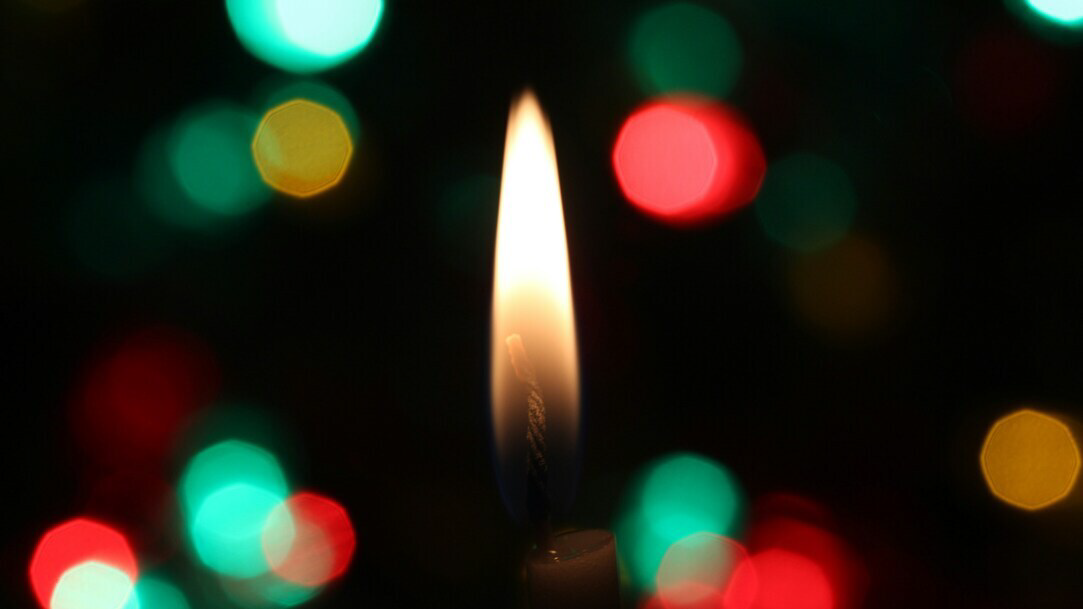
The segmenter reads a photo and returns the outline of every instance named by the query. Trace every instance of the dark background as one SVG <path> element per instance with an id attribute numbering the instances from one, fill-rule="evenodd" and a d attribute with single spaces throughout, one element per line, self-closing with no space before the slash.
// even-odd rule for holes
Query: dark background
<path id="1" fill-rule="evenodd" d="M 699 451 L 728 465 L 750 500 L 780 490 L 819 501 L 870 573 L 866 607 L 1074 607 L 1083 600 L 1083 513 L 1064 509 L 1032 515 L 998 503 L 986 491 L 976 460 L 982 436 L 994 418 L 1023 403 L 1051 405 L 1079 415 L 1083 396 L 1083 280 L 1080 48 L 1047 42 L 998 2 L 708 1 L 733 23 L 746 52 L 741 79 L 730 100 L 750 118 L 770 160 L 800 149 L 831 157 L 851 175 L 860 202 L 854 229 L 886 251 L 897 283 L 893 313 L 881 329 L 858 340 L 836 341 L 810 327 L 790 305 L 784 278 L 795 256 L 767 239 L 749 208 L 711 226 L 682 231 L 654 222 L 623 201 L 609 165 L 611 144 L 624 117 L 645 99 L 626 68 L 625 39 L 644 2 L 389 2 L 377 36 L 360 57 L 321 76 L 351 99 L 363 131 L 351 172 L 337 190 L 304 206 L 280 197 L 222 239 L 177 241 L 170 256 L 139 276 L 111 279 L 89 273 L 66 249 L 59 229 L 67 204 L 86 183 L 129 173 L 145 134 L 197 102 L 214 97 L 243 101 L 275 70 L 249 55 L 237 42 L 220 2 L 87 1 L 55 14 L 9 0 L 0 13 L 2 226 L 3 322 L 8 488 L 3 564 L 17 607 L 33 603 L 23 575 L 34 543 L 45 528 L 85 511 L 89 471 L 63 415 L 81 370 L 98 346 L 145 324 L 170 324 L 202 337 L 216 351 L 225 399 L 256 404 L 290 437 L 290 476 L 341 500 L 353 517 L 360 543 L 350 574 L 312 606 L 429 607 L 515 606 L 527 537 L 506 515 L 493 477 L 487 422 L 488 327 L 497 191 L 448 212 L 446 191 L 463 177 L 499 176 L 508 104 L 524 84 L 533 84 L 553 124 L 563 189 L 584 387 L 584 456 L 579 498 L 564 525 L 610 526 L 626 484 L 644 463 L 674 450 Z M 182 553 L 162 563 L 200 607 L 199 578 Z M 965 63 L 976 40 L 1008 55 Z"/>

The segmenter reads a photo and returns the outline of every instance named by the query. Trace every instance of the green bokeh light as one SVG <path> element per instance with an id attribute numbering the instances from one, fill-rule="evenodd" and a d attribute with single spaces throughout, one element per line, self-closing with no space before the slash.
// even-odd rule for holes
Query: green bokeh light
<path id="1" fill-rule="evenodd" d="M 193 544 L 200 559 L 204 564 L 221 574 L 241 578 L 254 577 L 268 571 L 270 567 L 263 551 L 262 539 L 271 514 L 284 501 L 285 496 L 250 484 L 238 483 L 223 488 L 213 493 L 202 502 L 192 518 L 190 530 Z"/>
<path id="2" fill-rule="evenodd" d="M 796 153 L 770 165 L 765 181 L 755 205 L 755 210 L 761 225 L 770 238 L 787 247 L 804 253 L 820 250 L 840 240 L 851 227 L 857 207 L 856 196 L 847 174 L 832 161 L 807 153 Z"/>
<path id="3" fill-rule="evenodd" d="M 182 505 L 188 517 L 194 517 L 197 510 L 211 495 L 224 488 L 238 484 L 245 484 L 265 491 L 282 499 L 289 493 L 285 476 L 277 459 L 269 452 L 255 445 L 237 440 L 226 440 L 205 449 L 193 458 L 186 469 L 181 482 L 181 495 Z"/>
<path id="4" fill-rule="evenodd" d="M 695 533 L 706 532 L 733 537 L 737 527 L 742 505 L 742 498 L 734 478 L 723 466 L 705 457 L 689 453 L 677 453 L 663 458 L 651 464 L 626 495 L 616 525 L 617 547 L 633 584 L 645 588 L 653 587 L 658 567 L 667 549 L 675 542 Z"/>
<path id="5" fill-rule="evenodd" d="M 199 232 L 214 231 L 223 227 L 226 217 L 193 201 L 186 193 L 177 180 L 170 165 L 168 146 L 168 133 L 164 130 L 159 130 L 150 134 L 145 141 L 138 158 L 135 178 L 138 191 L 141 198 L 150 212 L 159 221 L 169 226 Z"/>
<path id="6" fill-rule="evenodd" d="M 1083 0 L 1005 0 L 1006 6 L 1033 31 L 1047 40 L 1058 44 L 1073 45 L 1083 41 Z"/>
<path id="7" fill-rule="evenodd" d="M 375 32 L 383 13 L 383 0 L 227 0 L 226 5 L 228 16 L 242 44 L 255 56 L 279 68 L 296 73 L 309 73 L 325 70 L 348 60 L 357 54 L 369 43 Z"/>
<path id="8" fill-rule="evenodd" d="M 216 444 L 202 451 L 193 458 L 182 477 L 180 488 L 181 500 L 193 547 L 202 562 L 219 573 L 235 577 L 254 577 L 266 572 L 269 568 L 263 551 L 262 538 L 272 511 L 283 502 L 288 494 L 287 482 L 277 459 L 270 453 L 255 445 L 232 439 Z"/>
<path id="9" fill-rule="evenodd" d="M 271 194 L 260 178 L 251 155 L 251 141 L 258 123 L 258 117 L 238 106 L 223 102 L 213 102 L 199 107 L 180 119 L 174 128 L 167 143 L 170 167 L 178 184 L 192 202 L 210 212 L 226 217 L 237 216 L 250 212 L 269 200 Z"/>
<path id="10" fill-rule="evenodd" d="M 1083 0 L 1025 0 L 1028 7 L 1040 16 L 1060 25 L 1075 28 L 1083 28 Z"/>
<path id="11" fill-rule="evenodd" d="M 182 592 L 176 587 L 170 583 L 157 578 L 141 576 L 135 588 L 135 594 L 139 609 L 190 609 L 190 606 Z M 124 609 L 131 609 L 129 606 Z"/>
<path id="12" fill-rule="evenodd" d="M 707 8 L 693 3 L 675 2 L 649 10 L 638 19 L 631 32 L 629 52 L 632 70 L 642 89 L 648 93 L 694 92 L 716 97 L 724 97 L 731 92 L 739 76 L 743 57 L 741 47 L 734 29 L 722 16 Z"/>
<path id="13" fill-rule="evenodd" d="M 55 585 L 50 601 L 50 609 L 140 609 L 139 599 L 133 592 L 133 583 L 127 574 L 116 567 L 95 561 L 88 561 L 72 567 L 63 573 Z"/>

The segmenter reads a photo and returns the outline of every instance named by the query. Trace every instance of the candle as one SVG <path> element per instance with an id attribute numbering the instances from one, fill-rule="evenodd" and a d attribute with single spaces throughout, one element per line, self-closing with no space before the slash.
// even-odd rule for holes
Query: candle
<path id="1" fill-rule="evenodd" d="M 508 122 L 496 242 L 491 347 L 492 418 L 500 484 L 506 504 L 516 518 L 530 522 L 538 544 L 527 560 L 529 596 L 533 609 L 554 607 L 603 609 L 619 606 L 615 543 L 610 532 L 594 530 L 550 535 L 551 516 L 568 508 L 574 487 L 579 415 L 579 375 L 566 238 L 555 152 L 549 125 L 535 97 L 528 90 L 513 103 Z"/>

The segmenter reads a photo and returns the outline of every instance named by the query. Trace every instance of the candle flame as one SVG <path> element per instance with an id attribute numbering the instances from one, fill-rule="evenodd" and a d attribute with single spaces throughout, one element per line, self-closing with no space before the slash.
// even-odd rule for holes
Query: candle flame
<path id="1" fill-rule="evenodd" d="M 521 347 L 532 365 L 538 388 L 544 394 L 549 491 L 555 507 L 564 507 L 570 500 L 574 484 L 579 412 L 579 377 L 568 256 L 556 159 L 550 127 L 533 93 L 526 91 L 513 103 L 509 117 L 504 160 L 496 243 L 491 346 L 492 421 L 502 490 L 511 511 L 520 518 L 525 512 L 527 453 L 527 387 L 515 371 L 507 340 L 517 334 L 521 339 Z"/>

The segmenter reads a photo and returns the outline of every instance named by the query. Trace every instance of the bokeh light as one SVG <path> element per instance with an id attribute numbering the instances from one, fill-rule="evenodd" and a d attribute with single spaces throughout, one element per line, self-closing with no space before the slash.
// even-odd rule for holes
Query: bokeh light
<path id="1" fill-rule="evenodd" d="M 837 536 L 823 527 L 788 516 L 774 516 L 756 523 L 748 532 L 747 545 L 751 555 L 750 565 L 757 577 L 758 591 L 752 609 L 851 609 L 860 606 L 864 587 L 863 569 L 844 542 Z"/>
<path id="2" fill-rule="evenodd" d="M 64 572 L 57 582 L 52 594 L 49 609 L 140 609 L 139 599 L 133 594 L 134 583 L 127 573 L 116 567 L 96 561 L 87 561 L 74 566 Z"/>
<path id="3" fill-rule="evenodd" d="M 190 605 L 185 596 L 174 584 L 159 578 L 142 576 L 136 584 L 135 593 L 140 609 L 190 609 Z"/>
<path id="4" fill-rule="evenodd" d="M 830 581 L 821 566 L 812 560 L 800 554 L 782 549 L 770 549 L 755 555 L 751 558 L 751 563 L 761 582 L 754 605 L 756 609 L 835 609 L 837 606 Z"/>
<path id="5" fill-rule="evenodd" d="M 696 533 L 675 542 L 666 552 L 659 567 L 657 578 L 657 595 L 666 609 L 748 609 L 757 595 L 758 582 L 746 551 L 740 544 L 726 537 L 709 533 Z"/>
<path id="6" fill-rule="evenodd" d="M 345 572 L 352 558 L 356 543 L 354 530 L 346 510 L 334 500 L 314 493 L 306 492 L 293 495 L 274 510 L 264 531 L 262 542 L 265 555 L 273 571 L 287 581 L 307 587 L 321 586 Z"/>
<path id="7" fill-rule="evenodd" d="M 194 109 L 180 119 L 173 128 L 168 144 L 169 163 L 175 179 L 191 202 L 213 213 L 227 218 L 241 216 L 251 212 L 269 200 L 269 191 L 260 179 L 250 154 L 250 141 L 257 125 L 257 117 L 241 107 L 227 102 L 210 102 Z"/>
<path id="8" fill-rule="evenodd" d="M 297 197 L 309 197 L 329 189 L 339 182 L 345 174 L 353 149 L 351 135 L 343 120 L 333 109 L 309 100 L 295 99 L 273 108 L 264 115 L 252 143 L 252 154 L 263 180 L 276 190 Z"/>
<path id="9" fill-rule="evenodd" d="M 795 153 L 771 164 L 754 208 L 761 225 L 770 238 L 787 247 L 803 252 L 816 251 L 834 243 L 843 237 L 852 225 L 857 205 L 854 190 L 847 175 L 838 165 L 827 159 L 809 153 Z"/>
<path id="10" fill-rule="evenodd" d="M 853 235 L 825 250 L 800 257 L 793 262 L 789 272 L 789 286 L 794 307 L 798 315 L 823 337 L 836 342 L 844 343 L 866 339 L 884 330 L 895 310 L 898 291 L 895 274 L 885 253 L 879 245 L 863 237 Z"/>
<path id="11" fill-rule="evenodd" d="M 1037 510 L 1054 504 L 1068 496 L 1077 482 L 1081 461 L 1078 445 L 1069 426 L 1054 416 L 1030 409 L 1023 409 L 1012 413 L 996 421 L 989 431 L 982 448 L 980 460 L 983 474 L 992 493 L 1000 499 L 1014 506 L 1030 510 Z"/>
<path id="12" fill-rule="evenodd" d="M 50 609 L 50 603 L 59 579 L 71 568 L 84 563 L 98 563 L 120 571 L 126 578 L 129 589 L 138 576 L 138 569 L 135 557 L 124 535 L 109 526 L 84 518 L 78 518 L 63 523 L 46 532 L 39 542 L 31 558 L 29 573 L 32 588 L 38 601 L 44 609 Z M 96 567 L 92 571 L 101 571 Z M 84 576 L 73 576 L 78 579 Z"/>
<path id="13" fill-rule="evenodd" d="M 186 420 L 213 400 L 219 388 L 219 374 L 212 350 L 197 337 L 178 329 L 167 327 L 150 327 L 135 332 L 125 337 L 91 362 L 72 403 L 72 425 L 76 436 L 81 439 L 94 459 L 111 463 L 153 460 L 158 462 L 174 445 L 176 435 Z"/>
<path id="14" fill-rule="evenodd" d="M 181 498 L 193 547 L 203 564 L 219 573 L 235 577 L 255 577 L 270 570 L 262 549 L 262 538 L 271 514 L 285 499 L 288 494 L 286 479 L 277 460 L 272 454 L 257 446 L 236 440 L 227 440 L 205 449 L 194 457 L 182 477 Z"/>
<path id="15" fill-rule="evenodd" d="M 383 0 L 227 0 L 226 6 L 229 19 L 242 44 L 254 55 L 272 65 L 291 72 L 308 73 L 325 70 L 340 64 L 355 56 L 369 43 L 375 32 L 383 13 Z"/>
<path id="16" fill-rule="evenodd" d="M 262 548 L 262 538 L 268 525 L 287 526 L 283 520 L 272 521 L 269 516 L 284 501 L 284 496 L 263 488 L 244 483 L 236 483 L 216 491 L 203 500 L 192 517 L 190 531 L 194 548 L 201 561 L 207 566 L 221 574 L 242 578 L 257 576 L 267 571 L 269 566 Z M 286 536 L 284 532 L 271 534 Z"/>
<path id="17" fill-rule="evenodd" d="M 1072 28 L 1083 28 L 1083 0 L 1025 0 L 1026 5 L 1035 13 L 1041 17 L 1059 25 Z"/>
<path id="18" fill-rule="evenodd" d="M 139 197 L 149 214 L 159 223 L 174 229 L 203 234 L 214 234 L 234 224 L 235 217 L 225 216 L 193 200 L 179 182 L 171 164 L 170 151 L 170 139 L 171 129 L 163 127 L 152 131 L 145 139 L 138 156 L 135 169 L 135 184 Z"/>
<path id="19" fill-rule="evenodd" d="M 330 108 L 342 119 L 350 133 L 352 141 L 356 143 L 360 135 L 360 124 L 358 116 L 351 102 L 341 91 L 318 79 L 283 75 L 277 75 L 262 82 L 254 98 L 254 105 L 265 110 L 279 106 L 296 99 L 305 99 Z"/>
<path id="20" fill-rule="evenodd" d="M 694 224 L 729 212 L 751 201 L 756 195 L 763 180 L 766 165 L 762 150 L 755 135 L 736 112 L 724 105 L 699 99 L 683 97 L 653 101 L 634 111 L 624 123 L 615 142 L 612 161 L 617 180 L 625 196 L 639 209 L 661 220 L 674 224 Z"/>
<path id="21" fill-rule="evenodd" d="M 274 455 L 260 447 L 239 440 L 227 440 L 209 447 L 198 453 L 187 466 L 181 482 L 182 504 L 187 514 L 192 515 L 207 498 L 220 490 L 238 484 L 244 484 L 261 489 L 284 499 L 288 494 L 288 487 L 282 468 Z"/>
<path id="22" fill-rule="evenodd" d="M 673 543 L 692 534 L 704 532 L 732 536 L 738 525 L 742 500 L 735 479 L 722 465 L 708 458 L 690 453 L 677 453 L 658 460 L 647 467 L 637 482 L 626 494 L 616 525 L 617 547 L 633 584 L 642 587 L 652 587 L 663 556 Z"/>
<path id="23" fill-rule="evenodd" d="M 650 9 L 641 15 L 631 31 L 629 53 L 632 70 L 641 88 L 649 94 L 681 92 L 723 97 L 731 92 L 739 76 L 742 60 L 742 50 L 734 29 L 721 15 L 701 5 L 687 2 L 674 2 Z"/>

